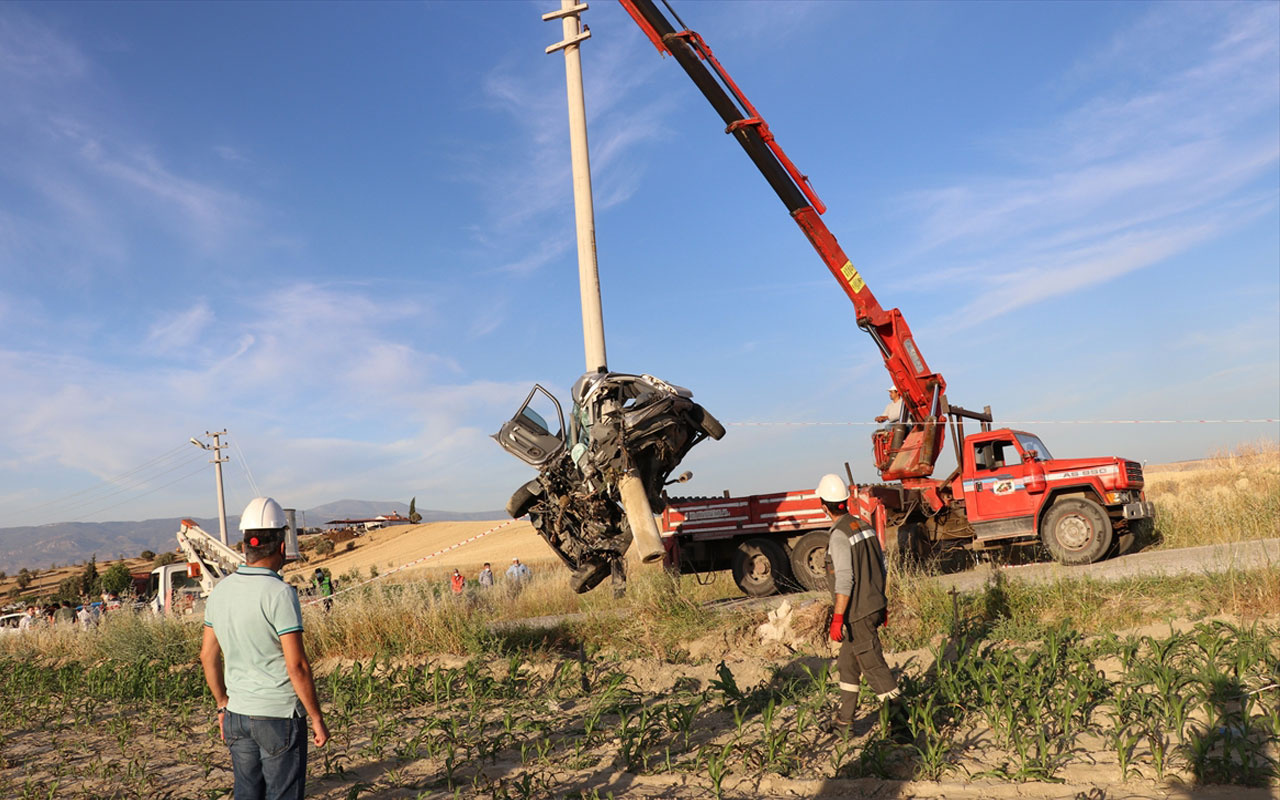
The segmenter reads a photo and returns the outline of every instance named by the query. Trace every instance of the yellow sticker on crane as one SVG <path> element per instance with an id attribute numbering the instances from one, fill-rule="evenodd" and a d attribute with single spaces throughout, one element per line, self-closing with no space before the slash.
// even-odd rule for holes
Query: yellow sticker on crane
<path id="1" fill-rule="evenodd" d="M 847 261 L 840 269 L 842 275 L 851 288 L 856 293 L 862 291 L 865 286 L 865 283 L 851 261 Z"/>

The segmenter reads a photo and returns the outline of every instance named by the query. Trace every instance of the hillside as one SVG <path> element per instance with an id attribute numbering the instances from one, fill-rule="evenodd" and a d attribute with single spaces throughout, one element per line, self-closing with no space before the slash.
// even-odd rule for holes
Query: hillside
<path id="1" fill-rule="evenodd" d="M 139 521 L 81 522 L 61 522 L 42 525 L 0 528 L 0 570 L 12 574 L 23 568 L 34 570 L 86 561 L 95 554 L 102 561 L 134 556 L 144 550 L 160 552 L 174 549 L 179 519 L 174 516 Z M 315 527 L 336 518 L 365 518 L 397 512 L 407 516 L 408 504 L 398 502 L 353 500 L 347 499 L 302 510 L 299 526 Z M 502 511 L 473 512 L 421 509 L 423 522 L 455 520 L 496 519 L 506 516 Z M 202 528 L 216 534 L 219 527 L 217 518 L 193 517 Z M 236 538 L 239 515 L 229 515 L 227 524 L 232 538 Z"/>

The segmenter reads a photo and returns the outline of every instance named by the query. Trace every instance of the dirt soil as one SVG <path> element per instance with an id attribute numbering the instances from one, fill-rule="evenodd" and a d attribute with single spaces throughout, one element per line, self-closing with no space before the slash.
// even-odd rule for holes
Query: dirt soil
<path id="1" fill-rule="evenodd" d="M 560 563 L 548 546 L 537 534 L 527 520 L 497 520 L 492 521 L 439 522 L 393 526 L 375 530 L 338 546 L 332 555 L 323 558 L 310 553 L 308 561 L 287 565 L 283 572 L 286 579 L 308 576 L 317 567 L 323 567 L 336 577 L 354 570 L 367 578 L 372 567 L 382 574 L 410 563 L 414 572 L 436 573 L 457 568 L 473 578 L 486 561 L 491 562 L 494 571 L 500 573 L 506 570 L 514 556 L 531 565 Z M 476 536 L 491 532 L 481 538 L 446 552 L 439 552 Z"/>
<path id="2" fill-rule="evenodd" d="M 735 722 L 727 707 L 714 699 L 725 667 L 742 688 L 775 683 L 779 677 L 818 667 L 826 660 L 820 656 L 797 657 L 768 644 L 726 659 L 726 663 L 675 664 L 653 659 L 591 663 L 591 692 L 562 691 L 578 682 L 575 660 L 525 662 L 519 666 L 523 694 L 472 704 L 456 694 L 452 700 L 373 708 L 364 700 L 344 714 L 339 698 L 324 696 L 333 738 L 324 750 L 310 752 L 308 796 L 319 800 L 417 798 L 625 798 L 695 800 L 716 796 L 705 765 L 686 761 L 663 765 L 661 747 L 679 741 L 675 729 L 650 743 L 648 766 L 638 766 L 625 751 L 621 720 L 607 713 L 593 738 L 582 727 L 593 709 L 615 690 L 651 704 L 708 693 L 687 734 L 685 752 L 714 752 L 735 742 Z M 173 798 L 227 798 L 232 781 L 228 756 L 206 709 L 172 708 L 160 700 L 142 707 L 108 704 L 94 709 L 92 726 L 74 718 L 3 731 L 0 784 L 20 793 L 12 797 Z M 980 774 L 1006 765 L 1011 755 L 996 745 L 991 730 L 978 727 L 964 734 L 965 758 L 939 781 L 836 777 L 872 743 L 875 720 L 866 704 L 849 740 L 810 727 L 791 778 L 761 770 L 722 777 L 723 797 L 735 799 L 864 798 L 948 800 L 990 798 L 1049 800 L 1139 800 L 1143 799 L 1252 800 L 1278 796 L 1274 789 L 1193 785 L 1191 774 L 1174 767 L 1159 781 L 1144 767 L 1124 778 L 1113 753 L 1099 736 L 1083 736 L 1072 762 L 1058 771 L 1057 782 L 1014 782 Z M 391 669 L 425 666 L 462 675 L 468 662 L 459 658 L 441 658 L 426 664 L 393 664 Z M 382 693 L 403 685 L 404 671 L 388 677 L 385 663 L 369 688 Z M 489 732 L 492 752 L 476 752 L 483 740 L 449 733 L 453 724 Z M 931 657 L 925 650 L 890 655 L 894 667 Z M 497 681 L 512 674 L 507 662 L 481 667 Z M 316 665 L 323 694 L 326 674 L 343 665 L 333 661 Z M 888 773 L 911 773 L 911 763 L 886 764 Z M 795 706 L 778 709 L 779 720 L 795 720 Z M 747 727 L 752 742 L 762 728 L 758 715 Z M 456 792 L 443 785 L 449 772 L 454 772 Z M 554 742 L 549 756 L 539 754 L 540 744 Z M 704 648 L 724 653 L 722 641 Z M 463 743 L 452 763 L 452 743 Z M 609 677 L 630 676 L 617 685 Z"/>

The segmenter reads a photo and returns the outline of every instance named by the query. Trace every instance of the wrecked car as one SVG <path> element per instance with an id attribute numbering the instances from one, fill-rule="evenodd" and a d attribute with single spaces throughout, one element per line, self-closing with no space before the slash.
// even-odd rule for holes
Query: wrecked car
<path id="1" fill-rule="evenodd" d="M 518 488 L 505 508 L 514 519 L 529 514 L 532 525 L 571 570 L 571 586 L 578 593 L 589 591 L 610 575 L 618 592 L 626 582 L 622 558 L 634 539 L 618 488 L 628 476 L 637 476 L 654 514 L 665 508 L 664 488 L 670 475 L 693 446 L 707 438 L 721 439 L 726 429 L 693 399 L 690 391 L 649 375 L 606 372 L 585 374 L 575 382 L 567 430 L 560 402 L 541 385 L 535 385 L 516 414 L 493 437 L 505 450 L 539 470 L 539 475 Z M 546 412 L 540 413 L 532 407 L 536 403 Z"/>

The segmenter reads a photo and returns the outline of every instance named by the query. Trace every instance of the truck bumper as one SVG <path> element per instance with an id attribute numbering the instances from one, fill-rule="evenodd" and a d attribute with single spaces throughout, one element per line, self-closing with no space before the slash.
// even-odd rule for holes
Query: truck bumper
<path id="1" fill-rule="evenodd" d="M 1153 518 L 1155 515 L 1153 503 L 1146 501 L 1139 501 L 1123 505 L 1123 515 L 1126 520 Z"/>

